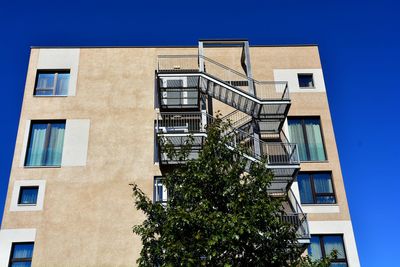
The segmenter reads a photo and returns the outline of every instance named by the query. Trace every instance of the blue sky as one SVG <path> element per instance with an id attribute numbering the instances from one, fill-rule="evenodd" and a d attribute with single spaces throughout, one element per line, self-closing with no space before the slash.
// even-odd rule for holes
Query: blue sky
<path id="1" fill-rule="evenodd" d="M 400 55 L 400 5 L 394 1 L 285 1 L 197 1 L 118 1 L 40 1 L 3 1 L 0 6 L 0 74 L 2 95 L 0 99 L 1 128 L 0 138 L 0 208 L 4 206 L 22 100 L 30 46 L 35 45 L 70 45 L 85 46 L 108 45 L 196 45 L 199 38 L 248 38 L 251 44 L 294 44 L 315 43 L 319 46 L 334 126 L 355 234 L 362 266 L 397 266 L 398 241 L 400 237 L 398 229 L 399 213 L 396 207 L 400 185 L 399 165 L 400 158 L 398 138 L 400 129 L 399 110 L 400 89 L 398 84 Z"/>

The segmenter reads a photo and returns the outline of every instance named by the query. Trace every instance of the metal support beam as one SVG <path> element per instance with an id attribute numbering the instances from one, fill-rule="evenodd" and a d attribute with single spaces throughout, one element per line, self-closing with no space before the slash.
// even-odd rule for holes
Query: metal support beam
<path id="1" fill-rule="evenodd" d="M 199 63 L 199 70 L 200 72 L 204 72 L 205 71 L 204 60 L 204 50 L 203 41 L 199 41 L 198 44 Z"/>
<path id="2" fill-rule="evenodd" d="M 253 117 L 251 124 L 251 126 L 250 131 L 254 138 L 254 152 L 255 154 L 260 156 L 262 155 L 261 146 L 261 142 L 258 141 L 261 140 L 260 132 L 258 123 Z"/>
<path id="3" fill-rule="evenodd" d="M 253 78 L 252 69 L 250 59 L 250 54 L 249 43 L 248 41 L 244 41 L 243 44 L 242 56 L 241 58 L 242 62 L 241 62 L 248 79 L 249 92 L 254 95 L 255 95 L 255 86 L 252 80 Z"/>

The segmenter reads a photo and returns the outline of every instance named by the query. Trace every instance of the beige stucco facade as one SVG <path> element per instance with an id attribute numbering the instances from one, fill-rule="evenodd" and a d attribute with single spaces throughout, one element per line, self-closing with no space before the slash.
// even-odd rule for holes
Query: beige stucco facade
<path id="1" fill-rule="evenodd" d="M 37 97 L 33 95 L 37 70 L 42 48 L 32 48 L 27 76 L 24 96 L 10 177 L 8 192 L 1 229 L 36 229 L 33 266 L 134 266 L 140 252 L 140 238 L 132 233 L 132 226 L 141 222 L 144 217 L 134 206 L 130 184 L 136 183 L 151 197 L 153 193 L 153 177 L 161 174 L 159 166 L 154 160 L 154 120 L 156 116 L 155 104 L 155 71 L 157 67 L 157 54 L 197 54 L 197 47 L 160 47 L 133 47 L 129 48 L 80 48 L 75 96 Z M 84 166 L 63 166 L 56 168 L 28 168 L 23 166 L 26 144 L 28 121 L 39 119 L 81 119 L 90 121 L 86 162 Z M 327 157 L 327 162 L 301 163 L 301 171 L 331 171 L 337 200 L 338 212 L 321 212 L 308 214 L 309 221 L 350 221 L 350 217 L 326 92 L 298 92 L 290 94 L 292 103 L 288 116 L 320 116 Z M 271 47 L 250 47 L 253 76 L 258 80 L 274 80 L 274 69 L 322 69 L 317 46 L 305 46 Z M 14 183 L 19 180 L 46 180 L 43 208 L 39 211 L 10 211 L 11 199 Z M 206 48 L 206 56 L 240 71 L 240 51 L 236 48 Z M 220 110 L 226 114 L 231 108 L 214 100 L 214 110 Z M 345 244 L 347 249 L 353 246 Z"/>

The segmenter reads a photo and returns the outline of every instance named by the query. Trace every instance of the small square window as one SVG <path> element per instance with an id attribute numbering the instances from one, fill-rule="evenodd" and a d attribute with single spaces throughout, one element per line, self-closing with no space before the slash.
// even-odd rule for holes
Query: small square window
<path id="1" fill-rule="evenodd" d="M 58 70 L 54 71 L 46 70 L 39 70 L 37 73 L 34 95 L 39 96 L 64 96 L 68 95 L 68 91 L 70 76 L 70 70 Z"/>
<path id="2" fill-rule="evenodd" d="M 20 188 L 18 200 L 18 205 L 35 205 L 37 204 L 37 200 L 39 187 L 37 186 L 22 186 Z"/>
<path id="3" fill-rule="evenodd" d="M 313 77 L 313 74 L 298 74 L 298 80 L 300 89 L 301 88 L 315 88 Z"/>

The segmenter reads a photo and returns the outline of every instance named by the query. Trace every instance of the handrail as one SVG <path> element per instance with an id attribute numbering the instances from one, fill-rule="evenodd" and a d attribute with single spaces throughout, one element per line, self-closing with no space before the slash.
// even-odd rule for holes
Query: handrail
<path id="1" fill-rule="evenodd" d="M 244 125 L 252 120 L 252 117 L 249 115 L 239 110 L 235 110 L 222 117 L 221 120 L 228 122 L 229 122 L 232 127 L 237 128 Z"/>
<path id="2" fill-rule="evenodd" d="M 293 143 L 271 142 L 265 142 L 260 139 L 255 137 L 251 134 L 236 128 L 230 125 L 229 129 L 224 133 L 231 136 L 231 144 L 234 148 L 239 144 L 243 146 L 246 149 L 249 156 L 257 160 L 261 160 L 265 156 L 269 165 L 290 164 L 300 164 L 297 146 L 298 145 Z M 205 112 L 187 112 L 183 113 L 177 112 L 161 112 L 157 114 L 156 129 L 157 133 L 205 133 L 207 125 L 215 121 L 215 118 Z M 257 142 L 260 144 L 261 149 L 260 153 L 257 153 L 255 146 Z"/>
<path id="3" fill-rule="evenodd" d="M 291 189 L 290 188 L 287 194 L 288 200 L 294 211 L 293 213 L 288 213 L 288 215 L 291 215 L 298 216 L 299 220 L 298 230 L 298 234 L 302 237 L 309 238 L 310 234 L 309 229 L 307 218 L 307 214 L 303 212 L 301 206 L 298 202 L 296 197 Z"/>
<path id="4" fill-rule="evenodd" d="M 289 89 L 286 81 L 259 81 L 252 78 L 214 60 L 201 55 L 158 55 L 158 71 L 183 72 L 186 70 L 193 72 L 194 71 L 200 72 L 199 63 L 200 58 L 204 60 L 205 64 L 205 73 L 209 74 L 219 79 L 233 87 L 250 95 L 258 97 L 260 99 L 269 99 L 274 98 L 282 100 L 289 100 Z M 221 68 L 228 72 L 222 73 L 227 77 L 220 77 L 221 73 L 210 71 L 210 67 L 212 70 L 212 65 Z M 275 91 L 275 93 L 282 92 L 281 97 L 273 97 L 267 93 L 271 91 Z M 255 87 L 255 92 L 250 92 L 248 83 L 254 83 Z M 164 59 L 169 61 L 166 67 L 160 66 L 160 63 L 164 63 Z M 242 82 L 243 85 L 236 84 L 233 82 Z M 244 86 L 247 90 L 240 89 Z M 210 63 L 211 65 L 206 66 L 206 63 Z M 233 75 L 237 77 L 232 77 Z M 180 66 L 183 65 L 183 68 Z"/>

